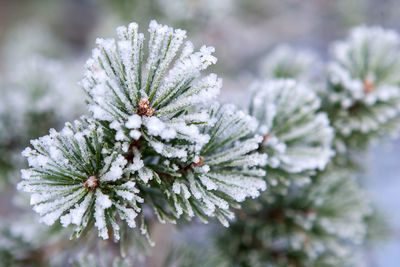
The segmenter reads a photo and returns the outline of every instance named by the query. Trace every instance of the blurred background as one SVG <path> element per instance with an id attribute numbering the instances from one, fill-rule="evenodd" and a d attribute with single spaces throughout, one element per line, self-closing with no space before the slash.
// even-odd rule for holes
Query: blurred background
<path id="1" fill-rule="evenodd" d="M 59 128 L 64 122 L 78 117 L 85 112 L 83 94 L 77 85 L 83 74 L 85 61 L 89 57 L 97 37 L 115 37 L 115 27 L 134 21 L 139 23 L 142 32 L 146 31 L 149 20 L 154 19 L 161 23 L 187 30 L 189 39 L 198 47 L 205 44 L 215 47 L 218 63 L 211 69 L 224 79 L 221 101 L 231 101 L 239 104 L 246 91 L 250 79 L 257 75 L 261 59 L 276 45 L 284 43 L 314 51 L 324 60 L 328 60 L 329 46 L 335 40 L 344 38 L 350 28 L 359 24 L 378 25 L 400 31 L 400 6 L 398 0 L 307 0 L 217 0 L 59 0 L 0 0 L 0 118 L 0 174 L 5 178 L 1 181 L 0 220 L 5 221 L 24 210 L 19 203 L 25 201 L 14 197 L 15 192 L 14 185 L 19 178 L 18 166 L 23 166 L 20 152 L 28 143 L 30 139 L 46 134 L 50 127 Z M 371 190 L 371 194 L 394 231 L 387 241 L 366 248 L 366 256 L 371 266 L 399 266 L 400 260 L 400 183 L 400 139 L 373 148 L 365 159 L 369 168 L 364 175 L 365 182 Z"/>

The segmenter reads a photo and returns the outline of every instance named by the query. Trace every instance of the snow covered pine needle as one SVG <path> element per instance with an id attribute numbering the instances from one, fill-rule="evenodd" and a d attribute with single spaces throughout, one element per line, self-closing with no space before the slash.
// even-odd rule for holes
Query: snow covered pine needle
<path id="1" fill-rule="evenodd" d="M 395 134 L 399 128 L 400 100 L 400 37 L 395 31 L 383 29 L 379 27 L 369 27 L 361 26 L 353 29 L 346 40 L 335 43 L 332 49 L 333 61 L 328 67 L 328 89 L 324 94 L 329 107 L 328 111 L 333 125 L 338 131 L 336 144 L 340 152 L 344 152 L 345 147 L 364 149 L 370 142 L 386 134 Z"/>
<path id="2" fill-rule="evenodd" d="M 135 227 L 135 218 L 140 210 L 137 203 L 142 203 L 143 199 L 137 194 L 139 191 L 129 176 L 124 174 L 124 168 L 127 164 L 127 160 L 114 149 L 108 148 L 102 129 L 98 127 L 90 120 L 83 118 L 83 121 L 77 121 L 73 124 L 67 123 L 61 133 L 51 129 L 50 134 L 32 142 L 34 149 L 28 148 L 24 150 L 23 155 L 28 158 L 31 169 L 23 170 L 22 175 L 23 181 L 19 183 L 19 188 L 27 192 L 31 192 L 31 202 L 35 211 L 41 215 L 41 221 L 51 226 L 58 218 L 64 227 L 71 224 L 77 225 L 75 229 L 78 235 L 94 220 L 95 225 L 99 230 L 99 235 L 104 239 L 108 238 L 107 224 L 112 226 L 116 239 L 119 239 L 119 227 L 115 220 L 116 215 L 127 222 L 130 227 Z M 109 209 L 112 205 L 115 209 Z"/>
<path id="3" fill-rule="evenodd" d="M 230 207 L 235 207 L 247 197 L 255 197 L 267 187 L 262 178 L 266 173 L 259 167 L 266 163 L 266 155 L 256 152 L 263 137 L 254 136 L 257 123 L 254 119 L 230 106 L 218 107 L 204 105 L 219 94 L 222 82 L 214 73 L 201 78 L 200 72 L 217 61 L 211 54 L 215 49 L 203 46 L 199 52 L 193 52 L 193 45 L 189 42 L 183 43 L 186 33 L 181 30 L 175 30 L 152 21 L 149 28 L 150 35 L 147 59 L 144 59 L 144 35 L 138 32 L 138 24 L 132 23 L 127 27 L 118 27 L 118 39 L 98 40 L 91 59 L 87 63 L 87 71 L 81 85 L 89 97 L 89 109 L 94 118 L 84 118 L 71 124 L 67 123 L 62 131 L 51 130 L 49 135 L 32 141 L 33 149 L 27 148 L 22 154 L 28 158 L 30 169 L 21 171 L 23 180 L 18 186 L 22 190 L 32 193 L 31 200 L 34 210 L 42 216 L 42 221 L 50 225 L 59 220 L 63 226 L 74 224 L 77 237 L 94 223 L 103 239 L 108 239 L 111 228 L 116 240 L 120 239 L 119 230 L 124 220 L 131 227 L 135 227 L 136 216 L 141 218 L 141 232 L 148 237 L 147 226 L 143 210 L 148 206 L 153 209 L 160 222 L 174 221 L 182 216 L 187 219 L 197 215 L 206 221 L 208 216 L 218 218 L 225 226 L 233 216 Z"/>
<path id="4" fill-rule="evenodd" d="M 331 147 L 333 136 L 333 130 L 329 125 L 329 121 L 325 113 L 318 112 L 320 101 L 316 94 L 305 85 L 289 78 L 255 82 L 252 87 L 252 98 L 249 110 L 251 115 L 257 118 L 259 122 L 257 133 L 264 137 L 259 150 L 267 153 L 268 159 L 266 167 L 267 174 L 266 181 L 274 188 L 284 193 L 291 182 L 298 185 L 310 182 L 310 175 L 316 170 L 323 170 L 333 154 Z"/>
<path id="5" fill-rule="evenodd" d="M 308 83 L 314 80 L 317 73 L 316 73 L 319 66 L 322 65 L 318 58 L 315 54 L 310 51 L 306 50 L 299 51 L 292 47 L 288 45 L 279 45 L 273 49 L 270 53 L 268 53 L 261 63 L 260 69 L 260 73 L 261 77 L 270 78 L 291 78 L 300 81 Z"/>
<path id="6" fill-rule="evenodd" d="M 229 209 L 230 205 L 239 208 L 237 203 L 244 201 L 246 197 L 250 197 L 254 198 L 259 196 L 259 191 L 266 190 L 266 183 L 262 180 L 266 172 L 258 167 L 265 166 L 267 155 L 255 152 L 262 141 L 262 137 L 254 135 L 257 124 L 255 119 L 241 111 L 237 111 L 233 105 L 226 105 L 222 106 L 214 105 L 210 113 L 212 125 L 203 127 L 202 132 L 210 135 L 210 141 L 202 148 L 198 162 L 193 164 L 188 176 L 190 190 L 195 198 L 190 199 L 194 208 L 199 209 L 200 216 L 205 219 L 204 215 L 211 215 L 215 214 L 220 221 L 224 226 L 228 226 L 228 222 L 225 218 L 233 219 L 233 214 Z M 186 186 L 178 180 L 174 183 L 173 188 L 183 188 Z"/>
<path id="7" fill-rule="evenodd" d="M 355 254 L 355 245 L 362 243 L 366 235 L 367 227 L 365 220 L 372 212 L 367 194 L 357 183 L 354 174 L 334 168 L 320 173 L 311 183 L 301 188 L 294 188 L 286 197 L 276 193 L 266 194 L 261 198 L 262 208 L 246 214 L 245 218 L 231 225 L 227 232 L 222 234 L 218 241 L 218 249 L 222 250 L 221 254 L 231 261 L 230 266 L 236 266 L 234 263 L 246 266 L 354 266 L 353 258 Z"/>
<path id="8" fill-rule="evenodd" d="M 89 108 L 95 119 L 108 122 L 110 128 L 116 131 L 115 140 L 122 143 L 124 148 L 128 150 L 130 144 L 135 141 L 144 142 L 159 154 L 168 158 L 177 158 L 186 159 L 190 158 L 207 142 L 208 137 L 199 133 L 197 125 L 206 123 L 207 116 L 204 111 L 196 107 L 216 97 L 223 82 L 214 74 L 200 78 L 200 72 L 218 60 L 212 55 L 214 48 L 204 46 L 196 53 L 191 42 L 186 42 L 181 50 L 187 32 L 180 30 L 175 30 L 152 21 L 149 27 L 149 40 L 148 55 L 145 65 L 143 56 L 144 50 L 144 35 L 138 32 L 138 24 L 132 23 L 127 27 L 118 27 L 118 40 L 112 39 L 97 39 L 97 47 L 93 51 L 92 58 L 88 60 L 86 76 L 82 84 L 89 97 Z"/>

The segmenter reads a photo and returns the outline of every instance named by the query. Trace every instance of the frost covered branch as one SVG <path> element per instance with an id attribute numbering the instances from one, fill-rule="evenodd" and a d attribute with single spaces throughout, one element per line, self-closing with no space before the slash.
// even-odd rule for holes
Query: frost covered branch
<path id="1" fill-rule="evenodd" d="M 59 220 L 63 226 L 74 225 L 76 237 L 93 225 L 98 228 L 100 238 L 107 239 L 112 231 L 115 240 L 119 240 L 121 223 L 125 222 L 131 229 L 136 227 L 136 217 L 140 217 L 141 233 L 149 237 L 147 221 L 144 211 L 148 207 L 154 210 L 160 222 L 173 222 L 182 217 L 189 219 L 196 215 L 206 222 L 208 217 L 217 217 L 226 227 L 233 214 L 229 208 L 236 207 L 247 197 L 256 197 L 267 187 L 263 178 L 265 171 L 259 168 L 266 163 L 266 155 L 256 152 L 262 137 L 253 135 L 258 123 L 254 119 L 230 106 L 204 105 L 218 95 L 222 82 L 214 73 L 202 78 L 201 72 L 217 60 L 212 54 L 213 48 L 204 46 L 196 53 L 191 42 L 183 43 L 187 33 L 151 21 L 149 28 L 148 55 L 144 58 L 144 35 L 138 32 L 138 24 L 132 23 L 127 27 L 118 27 L 118 39 L 98 39 L 96 47 L 87 63 L 87 69 L 82 85 L 89 98 L 89 109 L 93 117 L 83 117 L 72 124 L 67 123 L 60 133 L 52 129 L 48 135 L 31 142 L 33 147 L 25 149 L 23 154 L 28 160 L 30 168 L 22 171 L 22 181 L 18 188 L 31 194 L 31 203 L 43 222 L 50 225 Z"/>

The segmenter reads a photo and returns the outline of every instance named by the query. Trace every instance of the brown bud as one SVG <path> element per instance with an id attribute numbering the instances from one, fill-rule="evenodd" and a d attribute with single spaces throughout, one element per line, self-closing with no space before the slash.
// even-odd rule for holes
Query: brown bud
<path id="1" fill-rule="evenodd" d="M 196 163 L 193 162 L 193 165 L 196 166 L 201 166 L 203 162 L 203 157 L 200 156 L 199 159 L 200 160 Z"/>
<path id="2" fill-rule="evenodd" d="M 97 176 L 91 175 L 93 176 L 88 177 L 88 178 L 84 184 L 85 188 L 89 189 L 93 189 L 97 188 L 98 184 L 98 180 Z"/>
<path id="3" fill-rule="evenodd" d="M 265 144 L 268 140 L 269 139 L 274 135 L 271 134 L 267 134 L 263 136 L 262 144 Z"/>
<path id="4" fill-rule="evenodd" d="M 364 83 L 364 91 L 365 93 L 369 93 L 373 91 L 375 89 L 374 87 L 374 83 L 372 79 L 368 77 L 364 80 L 363 85 Z"/>
<path id="5" fill-rule="evenodd" d="M 154 109 L 149 107 L 149 101 L 146 99 L 141 99 L 139 102 L 137 112 L 138 115 L 143 116 L 152 116 L 154 113 Z"/>
<path id="6" fill-rule="evenodd" d="M 152 108 L 148 108 L 145 115 L 149 117 L 153 115 L 154 113 L 154 109 Z"/>

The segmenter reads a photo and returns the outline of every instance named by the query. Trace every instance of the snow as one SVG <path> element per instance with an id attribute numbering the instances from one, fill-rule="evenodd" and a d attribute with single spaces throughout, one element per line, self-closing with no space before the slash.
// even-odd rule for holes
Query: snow
<path id="1" fill-rule="evenodd" d="M 125 124 L 126 127 L 130 129 L 136 129 L 140 127 L 142 122 L 142 120 L 140 116 L 136 114 L 132 114 L 134 115 L 129 116 L 127 122 Z"/>
<path id="2" fill-rule="evenodd" d="M 151 117 L 147 119 L 146 119 L 144 123 L 147 128 L 150 135 L 158 136 L 159 135 L 163 132 L 166 127 L 164 123 L 159 119 L 156 117 Z"/>
<path id="3" fill-rule="evenodd" d="M 111 169 L 101 176 L 101 181 L 115 181 L 121 178 L 122 178 L 123 173 L 123 169 L 126 165 L 127 164 L 127 160 L 121 155 L 116 156 L 118 157 L 112 162 Z"/>
<path id="4" fill-rule="evenodd" d="M 333 151 L 331 147 L 333 139 L 333 129 L 329 126 L 329 122 L 326 114 L 317 112 L 320 105 L 320 101 L 316 94 L 309 88 L 305 84 L 296 82 L 290 79 L 277 79 L 257 82 L 253 85 L 253 96 L 252 101 L 253 109 L 252 114 L 260 119 L 260 126 L 258 129 L 258 133 L 268 137 L 263 143 L 263 147 L 269 157 L 267 164 L 272 168 L 280 168 L 290 173 L 299 173 L 306 170 L 323 169 L 333 155 Z M 290 101 L 290 99 L 298 99 L 295 101 Z M 283 127 L 285 131 L 280 130 Z"/>
<path id="5" fill-rule="evenodd" d="M 129 136 L 133 138 L 134 140 L 138 140 L 141 136 L 141 132 L 137 130 L 132 130 L 129 132 Z"/>
<path id="6" fill-rule="evenodd" d="M 61 224 L 65 227 L 72 223 L 72 224 L 79 225 L 82 223 L 82 219 L 84 214 L 87 210 L 93 198 L 93 193 L 89 192 L 85 197 L 83 201 L 79 204 L 76 204 L 74 208 L 69 211 L 69 213 L 61 217 L 60 220 Z"/>
<path id="7" fill-rule="evenodd" d="M 375 131 L 384 124 L 390 124 L 382 128 L 382 133 L 392 133 L 393 129 L 398 127 L 396 122 L 391 120 L 400 114 L 400 91 L 398 88 L 399 80 L 396 75 L 400 70 L 399 51 L 400 43 L 400 37 L 395 31 L 383 29 L 379 27 L 372 27 L 360 26 L 353 29 L 345 40 L 336 42 L 332 47 L 332 54 L 334 61 L 328 65 L 328 79 L 338 90 L 324 92 L 330 94 L 327 98 L 333 106 L 340 102 L 342 109 L 338 111 L 334 123 L 339 132 L 343 135 L 350 136 L 354 132 L 359 132 L 365 135 Z M 362 105 L 361 110 L 368 110 L 354 114 L 350 109 L 355 104 Z M 386 69 L 384 76 L 379 70 Z M 363 53 L 368 53 L 369 57 L 365 58 Z M 354 63 L 355 56 L 359 61 Z M 392 110 L 388 113 L 385 111 Z"/>
<path id="8" fill-rule="evenodd" d="M 144 167 L 144 163 L 142 159 L 141 158 L 141 154 L 137 148 L 133 148 L 132 151 L 132 152 L 134 155 L 132 162 L 128 165 L 128 169 L 133 172 L 137 171 L 143 168 Z"/>
<path id="9" fill-rule="evenodd" d="M 153 175 L 152 171 L 148 168 L 142 168 L 138 170 L 138 174 L 140 179 L 145 183 L 148 183 L 149 180 L 152 180 L 153 176 Z"/>
<path id="10" fill-rule="evenodd" d="M 137 214 L 133 209 L 124 207 L 124 206 L 117 205 L 118 210 L 121 217 L 121 218 L 125 220 L 130 228 L 135 228 L 136 226 L 135 218 L 137 217 Z"/>

